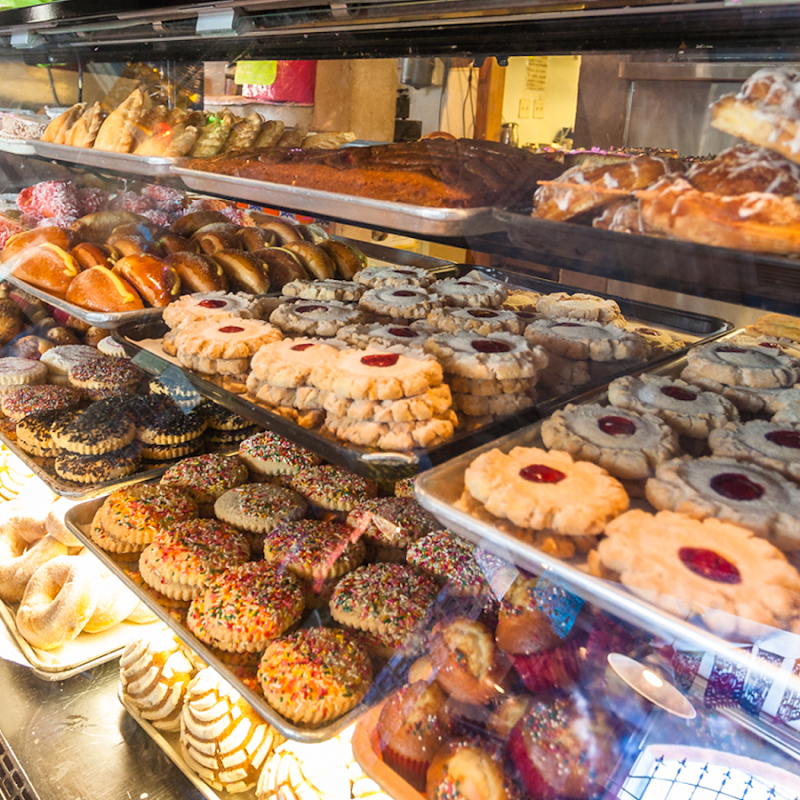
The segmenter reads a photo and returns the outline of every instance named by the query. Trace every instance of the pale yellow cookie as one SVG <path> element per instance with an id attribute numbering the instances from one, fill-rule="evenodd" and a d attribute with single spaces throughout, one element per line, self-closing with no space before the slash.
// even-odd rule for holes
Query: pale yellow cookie
<path id="1" fill-rule="evenodd" d="M 644 338 L 612 323 L 604 323 L 585 320 L 578 321 L 567 318 L 537 319 L 526 327 L 524 336 L 533 344 L 543 346 L 547 351 L 563 357 L 578 360 L 609 361 L 647 358 L 648 346 Z"/>
<path id="2" fill-rule="evenodd" d="M 618 304 L 613 300 L 583 293 L 570 294 L 565 292 L 557 292 L 540 297 L 536 304 L 536 312 L 543 317 L 552 318 L 563 318 L 593 321 L 608 323 L 621 319 L 622 315 Z"/>
<path id="3" fill-rule="evenodd" d="M 425 421 L 381 423 L 373 421 L 357 421 L 347 417 L 337 417 L 327 414 L 322 430 L 359 446 L 375 447 L 385 450 L 406 450 L 418 447 L 431 447 L 444 441 L 453 435 L 457 422 L 454 412 L 450 411 Z"/>
<path id="4" fill-rule="evenodd" d="M 334 339 L 324 342 L 315 339 L 300 338 L 285 340 L 262 346 L 251 361 L 251 374 L 248 379 L 248 390 L 264 382 L 276 387 L 293 388 L 307 384 L 310 375 L 315 366 L 334 360 L 337 356 L 337 351 L 345 347 L 344 343 Z"/>
<path id="5" fill-rule="evenodd" d="M 690 350 L 687 356 L 688 363 L 681 375 L 682 379 L 693 383 L 698 378 L 729 386 L 744 386 L 756 389 L 766 389 L 792 386 L 800 380 L 800 360 L 784 354 L 780 351 L 756 346 L 746 346 L 741 344 L 718 341 Z"/>
<path id="6" fill-rule="evenodd" d="M 346 417 L 354 421 L 371 421 L 384 423 L 425 421 L 445 414 L 451 409 L 452 401 L 450 389 L 446 384 L 442 384 L 421 394 L 411 397 L 388 401 L 354 400 L 326 392 L 322 406 L 328 413 L 336 417 Z"/>

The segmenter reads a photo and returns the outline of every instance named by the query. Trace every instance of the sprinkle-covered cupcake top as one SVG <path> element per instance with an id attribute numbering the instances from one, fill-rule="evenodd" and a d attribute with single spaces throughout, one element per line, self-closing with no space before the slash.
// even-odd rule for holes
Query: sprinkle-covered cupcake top
<path id="1" fill-rule="evenodd" d="M 412 498 L 395 498 L 366 499 L 349 512 L 347 519 L 348 524 L 355 528 L 364 528 L 363 535 L 367 541 L 380 546 L 403 548 L 422 536 L 439 528 L 441 524 L 431 514 L 424 509 Z"/>
<path id="2" fill-rule="evenodd" d="M 201 490 L 206 493 L 217 497 L 232 488 L 245 482 L 248 478 L 248 472 L 245 466 L 234 456 L 225 456 L 217 454 L 206 454 L 185 459 L 169 468 L 160 479 L 162 484 L 187 487 Z"/>
<path id="3" fill-rule="evenodd" d="M 372 680 L 372 665 L 366 650 L 349 634 L 341 630 L 326 628 L 307 628 L 271 643 L 265 650 L 259 668 L 259 679 L 265 691 L 279 691 L 288 704 L 307 704 L 337 696 L 349 698 L 356 694 L 363 694 L 365 685 Z"/>
<path id="4" fill-rule="evenodd" d="M 323 465 L 315 467 L 299 469 L 291 480 L 292 488 L 304 495 L 313 503 L 324 508 L 350 510 L 363 500 L 374 497 L 377 493 L 377 486 L 370 480 L 359 476 L 341 467 L 333 465 Z"/>
<path id="5" fill-rule="evenodd" d="M 159 560 L 166 562 L 173 560 L 180 563 L 186 569 L 202 572 L 221 572 L 235 564 L 243 563 L 249 558 L 250 550 L 249 543 L 244 535 L 230 526 L 216 520 L 200 519 L 186 520 L 156 533 L 152 545 L 160 551 Z"/>
<path id="6" fill-rule="evenodd" d="M 299 469 L 318 466 L 322 460 L 316 454 L 270 431 L 266 431 L 250 437 L 240 444 L 239 452 L 241 456 L 248 457 L 275 464 L 286 465 L 288 472 L 295 472 Z"/>

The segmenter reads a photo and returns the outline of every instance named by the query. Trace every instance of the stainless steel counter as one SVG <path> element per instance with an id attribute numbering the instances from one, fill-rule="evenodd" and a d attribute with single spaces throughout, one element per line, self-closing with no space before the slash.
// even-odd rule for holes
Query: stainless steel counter
<path id="1" fill-rule="evenodd" d="M 6 661 L 0 661 L 0 745 L 12 753 L 34 790 L 21 786 L 14 761 L 7 752 L 0 754 L 0 800 L 101 800 L 202 800 L 202 796 L 122 708 L 117 698 L 118 663 L 114 661 L 94 668 L 63 682 L 45 682 L 33 675 L 29 669 Z"/>

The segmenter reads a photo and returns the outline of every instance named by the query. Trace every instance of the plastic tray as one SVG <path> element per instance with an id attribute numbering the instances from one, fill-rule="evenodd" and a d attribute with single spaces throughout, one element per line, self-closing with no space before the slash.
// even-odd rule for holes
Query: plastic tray
<path id="1" fill-rule="evenodd" d="M 15 623 L 16 604 L 6 604 L 0 600 L 0 616 L 8 629 L 35 675 L 47 681 L 57 681 L 70 678 L 90 668 L 117 658 L 131 638 L 147 632 L 155 623 L 140 625 L 126 622 L 122 622 L 103 632 L 91 634 L 82 633 L 75 639 L 51 651 L 44 651 L 30 645 L 20 634 Z"/>
<path id="2" fill-rule="evenodd" d="M 139 156 L 131 154 L 110 152 L 47 142 L 33 139 L 26 142 L 32 146 L 35 155 L 77 165 L 151 177 L 168 176 L 179 159 L 153 156 Z"/>
<path id="3" fill-rule="evenodd" d="M 164 355 L 159 343 L 167 329 L 162 320 L 154 323 L 133 324 L 118 328 L 114 335 L 143 370 L 158 376 L 168 370 L 175 380 L 191 384 L 197 391 L 234 412 L 317 453 L 327 460 L 345 467 L 358 474 L 380 481 L 396 481 L 444 462 L 458 454 L 529 424 L 553 409 L 586 392 L 604 386 L 616 377 L 646 367 L 655 367 L 685 353 L 687 348 L 646 361 L 600 364 L 590 383 L 574 387 L 572 391 L 555 397 L 544 397 L 536 406 L 505 416 L 474 430 L 461 432 L 445 442 L 430 448 L 396 452 L 382 451 L 342 443 L 315 430 L 305 429 L 240 395 L 235 395 L 195 373 L 178 365 L 177 360 Z M 636 301 L 615 298 L 626 318 L 643 322 L 648 325 L 679 332 L 691 341 L 690 346 L 706 342 L 731 330 L 732 324 L 718 318 L 678 311 Z M 542 292 L 579 290 L 549 281 L 495 269 L 480 269 L 487 277 Z M 436 271 L 441 277 L 464 274 L 475 268 L 470 265 L 452 265 Z"/>
<path id="4" fill-rule="evenodd" d="M 360 226 L 405 231 L 419 236 L 463 237 L 496 232 L 503 230 L 503 224 L 493 217 L 491 206 L 466 209 L 434 208 L 325 191 L 199 171 L 176 166 L 172 170 L 172 174 L 182 179 L 187 188 L 195 191 L 231 197 L 269 207 L 277 207 L 327 218 L 357 221 Z"/>
<path id="5" fill-rule="evenodd" d="M 196 653 L 209 665 L 214 667 L 256 710 L 259 714 L 288 739 L 311 743 L 324 741 L 335 736 L 352 724 L 367 710 L 404 682 L 411 660 L 395 657 L 382 669 L 374 668 L 373 682 L 366 695 L 358 705 L 347 713 L 325 725 L 312 728 L 299 726 L 280 715 L 266 702 L 263 696 L 246 685 L 206 646 L 145 591 L 104 551 L 96 546 L 87 533 L 95 513 L 102 503 L 100 498 L 73 507 L 65 514 L 65 522 L 70 530 L 98 557 L 100 561 L 143 601 L 173 632 L 189 649 Z M 327 620 L 322 619 L 323 608 L 313 611 L 307 621 L 310 627 L 318 627 Z"/>

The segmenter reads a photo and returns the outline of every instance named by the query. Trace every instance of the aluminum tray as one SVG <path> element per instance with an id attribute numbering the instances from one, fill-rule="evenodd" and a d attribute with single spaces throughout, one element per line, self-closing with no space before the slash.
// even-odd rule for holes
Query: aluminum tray
<path id="1" fill-rule="evenodd" d="M 173 168 L 180 160 L 176 158 L 149 156 L 140 156 L 124 153 L 117 153 L 46 142 L 35 140 L 28 140 L 35 155 L 85 167 L 141 175 L 150 178 L 170 175 Z"/>
<path id="2" fill-rule="evenodd" d="M 4 152 L 16 155 L 35 155 L 34 140 L 15 139 L 4 137 L 0 137 L 0 152 Z"/>
<path id="3" fill-rule="evenodd" d="M 134 311 L 114 313 L 93 311 L 82 308 L 50 294 L 29 284 L 10 274 L 3 275 L 0 269 L 0 279 L 4 280 L 51 306 L 67 313 L 74 317 L 83 321 L 90 325 L 108 329 L 112 329 L 124 324 L 152 320 L 159 320 L 163 312 L 163 308 L 146 308 Z"/>
<path id="4" fill-rule="evenodd" d="M 58 681 L 70 678 L 90 668 L 117 658 L 131 638 L 147 632 L 155 623 L 140 625 L 122 622 L 105 631 L 93 634 L 82 633 L 75 639 L 51 651 L 44 651 L 32 646 L 22 637 L 17 628 L 15 618 L 17 604 L 9 605 L 0 600 L 0 616 L 5 624 L 35 675 L 43 680 Z"/>
<path id="5" fill-rule="evenodd" d="M 262 695 L 245 685 L 215 653 L 199 640 L 137 583 L 103 550 L 97 547 L 87 533 L 95 513 L 102 503 L 103 499 L 95 499 L 72 507 L 65 515 L 65 524 L 99 560 L 148 606 L 173 632 L 189 649 L 196 653 L 208 664 L 213 667 L 274 727 L 288 739 L 310 743 L 320 742 L 332 738 L 352 724 L 371 707 L 404 682 L 412 659 L 393 658 L 382 670 L 375 669 L 372 684 L 363 700 L 352 710 L 328 724 L 314 728 L 302 727 L 288 720 L 275 711 L 266 701 Z M 306 622 L 307 627 L 318 627 L 326 621 L 322 619 L 323 608 L 312 611 Z"/>
<path id="6" fill-rule="evenodd" d="M 446 442 L 430 448 L 396 452 L 383 451 L 342 443 L 315 430 L 305 429 L 240 395 L 233 394 L 197 374 L 178 366 L 177 361 L 163 354 L 159 342 L 167 329 L 162 320 L 152 323 L 133 324 L 118 328 L 114 335 L 139 367 L 151 374 L 160 375 L 168 369 L 174 380 L 191 384 L 197 391 L 234 412 L 315 452 L 327 460 L 345 467 L 360 475 L 380 481 L 396 481 L 444 462 L 460 453 L 527 425 L 578 396 L 605 385 L 615 378 L 646 366 L 655 367 L 685 353 L 687 348 L 643 362 L 619 362 L 598 365 L 590 383 L 574 387 L 573 391 L 556 397 L 544 397 L 533 407 L 500 418 L 478 429 L 458 433 Z M 731 330 L 732 324 L 718 318 L 678 311 L 636 301 L 614 298 L 627 318 L 653 326 L 679 332 L 691 341 L 690 346 L 706 342 Z M 497 269 L 481 268 L 486 277 L 541 292 L 580 291 L 565 285 Z M 436 271 L 440 277 L 464 274 L 475 268 L 470 265 L 450 265 Z"/>
<path id="7" fill-rule="evenodd" d="M 503 230 L 503 224 L 493 217 L 491 206 L 466 209 L 434 208 L 356 196 L 212 173 L 175 166 L 170 173 L 179 177 L 190 190 L 221 195 L 251 202 L 268 207 L 277 207 L 332 219 L 357 222 L 360 226 L 403 231 L 419 236 L 464 237 L 496 232 Z"/>

